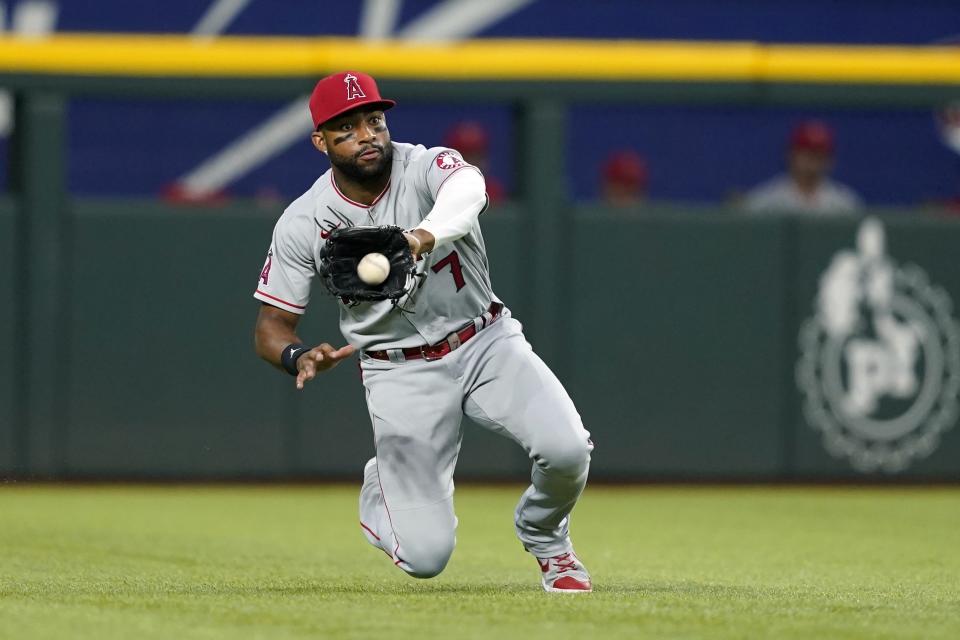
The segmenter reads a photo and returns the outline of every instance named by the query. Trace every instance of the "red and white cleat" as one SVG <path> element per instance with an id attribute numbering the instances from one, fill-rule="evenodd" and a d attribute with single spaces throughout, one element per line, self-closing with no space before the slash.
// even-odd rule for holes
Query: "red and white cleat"
<path id="1" fill-rule="evenodd" d="M 547 558 L 537 558 L 541 571 L 543 589 L 548 592 L 573 593 L 587 593 L 593 591 L 589 573 L 573 551 L 556 556 Z"/>

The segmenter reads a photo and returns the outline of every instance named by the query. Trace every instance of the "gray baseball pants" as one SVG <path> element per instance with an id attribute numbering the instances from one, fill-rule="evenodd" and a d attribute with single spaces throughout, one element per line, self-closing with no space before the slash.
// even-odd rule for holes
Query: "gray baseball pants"
<path id="1" fill-rule="evenodd" d="M 461 421 L 464 413 L 483 427 L 517 441 L 533 461 L 531 484 L 523 493 L 515 510 L 515 530 L 525 549 L 538 557 L 550 557 L 570 551 L 569 517 L 586 483 L 593 445 L 572 402 L 557 378 L 534 352 L 523 335 L 521 324 L 507 314 L 442 359 L 427 361 L 421 359 L 398 363 L 362 357 L 361 366 L 376 447 L 376 468 L 371 468 L 360 494 L 360 523 L 369 542 L 387 553 L 398 567 L 414 577 L 429 578 L 442 572 L 455 547 L 454 472 L 462 437 Z"/>

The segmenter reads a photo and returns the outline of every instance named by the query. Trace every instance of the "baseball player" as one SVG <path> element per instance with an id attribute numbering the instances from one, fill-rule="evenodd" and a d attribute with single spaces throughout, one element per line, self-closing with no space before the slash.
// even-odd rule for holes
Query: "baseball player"
<path id="1" fill-rule="evenodd" d="M 819 215 L 844 214 L 854 212 L 863 206 L 859 196 L 850 188 L 831 179 L 829 175 L 833 167 L 834 149 L 834 138 L 832 130 L 821 121 L 812 120 L 799 123 L 791 132 L 787 157 L 788 171 L 753 188 L 746 196 L 745 207 L 750 212 L 800 212 Z"/>
<path id="2" fill-rule="evenodd" d="M 295 376 L 298 390 L 317 375 L 356 355 L 359 360 L 375 442 L 375 456 L 366 464 L 360 496 L 360 524 L 366 539 L 409 575 L 426 579 L 442 572 L 454 550 L 457 521 L 453 506 L 453 475 L 461 441 L 461 422 L 464 415 L 523 446 L 532 461 L 532 481 L 521 497 L 515 513 L 515 529 L 524 548 L 537 558 L 545 591 L 590 592 L 591 577 L 574 552 L 569 533 L 570 514 L 585 486 L 593 445 L 567 392 L 523 337 L 522 326 L 492 291 L 484 243 L 478 220 L 486 205 L 483 175 L 453 149 L 391 142 L 384 112 L 396 104 L 381 97 L 373 77 L 354 71 L 333 74 L 317 82 L 309 103 L 315 129 L 311 142 L 333 165 L 278 220 L 254 297 L 262 302 L 256 325 L 256 350 L 263 359 Z M 306 310 L 325 247 L 341 228 L 392 224 L 403 229 L 416 266 L 416 284 L 401 301 L 339 302 L 340 327 L 347 344 L 306 346 L 296 333 L 299 318 Z"/>

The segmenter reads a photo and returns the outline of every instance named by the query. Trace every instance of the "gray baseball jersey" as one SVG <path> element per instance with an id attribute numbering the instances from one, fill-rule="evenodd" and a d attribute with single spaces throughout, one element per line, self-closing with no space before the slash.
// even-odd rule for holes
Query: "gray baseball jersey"
<path id="1" fill-rule="evenodd" d="M 361 225 L 395 225 L 408 230 L 417 226 L 431 210 L 446 179 L 459 170 L 480 170 L 466 163 L 457 151 L 441 147 L 428 148 L 402 143 L 393 143 L 393 162 L 390 181 L 383 193 L 369 206 L 352 201 L 339 191 L 330 169 L 320 177 L 309 190 L 288 207 L 276 224 L 271 245 L 254 298 L 294 313 L 302 314 L 308 305 L 321 249 L 334 228 Z M 352 306 L 340 304 L 340 329 L 348 343 L 361 350 L 411 347 L 438 342 L 482 313 L 497 299 L 492 290 L 484 243 L 478 222 L 462 239 L 438 247 L 418 263 L 420 285 L 408 296 L 401 300 L 401 306 L 410 313 L 400 311 L 389 300 Z"/>
<path id="2" fill-rule="evenodd" d="M 860 198 L 850 188 L 831 180 L 824 180 L 812 197 L 802 194 L 789 176 L 783 175 L 774 178 L 752 189 L 747 195 L 745 206 L 749 211 L 760 212 L 784 211 L 789 212 L 804 212 L 818 214 L 831 214 L 852 212 L 860 208 L 861 204 Z"/>

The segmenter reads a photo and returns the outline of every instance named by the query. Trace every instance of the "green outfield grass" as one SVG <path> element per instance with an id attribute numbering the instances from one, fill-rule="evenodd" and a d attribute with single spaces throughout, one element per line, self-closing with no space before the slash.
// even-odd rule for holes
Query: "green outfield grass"
<path id="1" fill-rule="evenodd" d="M 356 487 L 39 487 L 8 485 L 0 487 L 0 637 L 5 639 L 220 638 L 351 638 L 398 640 L 409 638 L 562 639 L 669 637 L 678 638 L 960 638 L 960 489 L 726 488 L 588 488 L 574 515 L 574 540 L 595 581 L 596 593 L 576 596 L 541 592 L 536 563 L 521 549 L 512 532 L 512 509 L 521 487 L 463 487 L 458 490 L 459 545 L 444 575 L 426 582 L 407 577 L 362 539 L 356 515 Z"/>

